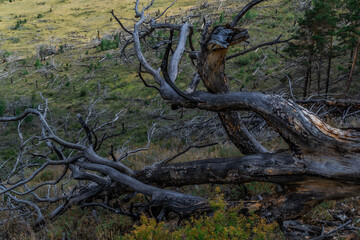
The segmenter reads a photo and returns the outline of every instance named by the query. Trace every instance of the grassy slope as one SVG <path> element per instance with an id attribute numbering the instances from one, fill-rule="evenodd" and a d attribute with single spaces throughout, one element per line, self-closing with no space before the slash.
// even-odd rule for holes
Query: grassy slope
<path id="1" fill-rule="evenodd" d="M 105 0 L 101 1 L 91 0 L 49 0 L 45 1 L 31 0 L 19 0 L 11 2 L 5 1 L 0 6 L 0 30 L 1 34 L 0 49 L 12 52 L 19 52 L 25 54 L 34 54 L 36 44 L 54 44 L 58 45 L 66 43 L 70 43 L 75 45 L 84 44 L 97 37 L 97 31 L 103 34 L 117 30 L 118 26 L 113 22 L 110 21 L 110 17 L 109 11 L 113 9 L 123 18 L 132 18 L 134 14 L 133 8 L 134 8 L 133 0 Z M 172 1 L 164 0 L 159 0 L 154 5 L 154 9 L 163 9 Z M 27 19 L 27 23 L 22 26 L 18 31 L 11 30 L 21 18 L 21 20 Z M 176 4 L 180 7 L 188 6 L 195 1 L 186 0 Z M 15 38 L 18 38 L 20 42 L 14 43 Z"/>

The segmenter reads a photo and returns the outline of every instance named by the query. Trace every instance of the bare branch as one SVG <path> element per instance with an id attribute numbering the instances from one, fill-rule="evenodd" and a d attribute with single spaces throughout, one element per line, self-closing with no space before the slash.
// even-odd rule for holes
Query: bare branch
<path id="1" fill-rule="evenodd" d="M 152 20 L 156 20 L 160 18 L 177 2 L 177 0 L 175 0 L 170 4 L 172 5 L 170 5 L 161 13 L 156 17 Z"/>
<path id="2" fill-rule="evenodd" d="M 195 75 L 189 85 L 186 91 L 187 93 L 191 93 L 195 91 L 198 85 L 199 84 L 201 79 L 199 74 L 195 74 Z"/>
<path id="3" fill-rule="evenodd" d="M 310 239 L 313 240 L 320 240 L 330 236 L 340 230 L 344 228 L 351 223 L 352 223 L 352 220 L 350 220 L 345 223 L 332 230 L 327 233 L 317 237 Z"/>
<path id="4" fill-rule="evenodd" d="M 346 99 L 315 99 L 313 100 L 310 99 L 306 100 L 298 100 L 295 102 L 302 105 L 306 105 L 313 104 L 320 105 L 324 104 L 330 106 L 335 106 L 343 108 L 347 108 L 351 107 L 355 109 L 360 109 L 360 101 L 356 100 Z"/>
<path id="5" fill-rule="evenodd" d="M 157 83 L 160 85 L 162 81 L 162 77 L 161 77 L 160 73 L 153 68 L 151 66 L 147 61 L 142 53 L 141 48 L 139 33 L 139 29 L 141 24 L 146 20 L 146 18 L 143 13 L 140 14 L 137 9 L 137 6 L 135 9 L 137 16 L 141 17 L 141 19 L 135 24 L 134 29 L 133 36 L 135 51 L 136 54 L 138 59 L 143 67 L 144 67 L 146 71 L 152 75 Z M 137 0 L 137 2 L 136 4 L 138 5 L 139 0 Z"/>
<path id="6" fill-rule="evenodd" d="M 89 127 L 83 119 L 80 114 L 77 114 L 78 119 L 79 121 L 86 133 L 89 144 L 91 145 L 93 144 L 92 141 L 92 133 Z"/>
<path id="7" fill-rule="evenodd" d="M 48 165 L 48 163 L 44 163 L 40 168 L 33 172 L 31 176 L 28 178 L 24 180 L 20 181 L 8 188 L 4 188 L 4 190 L 0 192 L 0 196 L 1 195 L 10 191 L 29 182 L 35 178 L 39 173 L 41 173 L 43 169 L 45 169 Z"/>
<path id="8" fill-rule="evenodd" d="M 108 210 L 113 212 L 117 214 L 125 215 L 131 217 L 135 220 L 139 219 L 139 216 L 136 214 L 129 212 L 125 212 L 121 210 L 117 209 L 114 208 L 102 203 L 86 203 L 81 205 L 82 209 L 84 207 L 101 207 Z"/>
<path id="9" fill-rule="evenodd" d="M 115 15 L 114 10 L 111 10 L 110 12 L 115 19 L 124 31 L 131 35 L 132 35 L 132 32 L 125 28 L 125 27 L 117 16 Z"/>
<path id="10" fill-rule="evenodd" d="M 264 1 L 265 0 L 253 0 L 245 6 L 236 16 L 233 21 L 230 25 L 231 28 L 234 28 L 246 13 L 249 11 L 255 6 L 260 3 Z"/>
<path id="11" fill-rule="evenodd" d="M 178 157 L 184 154 L 190 150 L 191 149 L 195 148 L 199 149 L 203 148 L 217 145 L 219 143 L 209 143 L 211 144 L 199 145 L 193 145 L 189 146 L 182 151 L 171 157 L 163 160 L 154 164 L 153 166 L 159 166 L 164 165 L 169 163 Z"/>
<path id="12" fill-rule="evenodd" d="M 120 157 L 115 160 L 117 161 L 121 161 L 130 155 L 134 154 L 139 152 L 148 150 L 149 146 L 150 146 L 151 140 L 154 134 L 156 125 L 155 123 L 148 131 L 147 136 L 147 143 L 146 147 L 142 148 L 139 148 L 134 150 L 128 151 L 120 156 Z"/>
<path id="13" fill-rule="evenodd" d="M 32 109 L 26 109 L 23 113 L 17 116 L 11 117 L 0 117 L 0 122 L 7 122 L 18 121 L 25 118 L 27 115 L 32 114 L 37 115 L 41 122 L 44 129 L 48 132 L 49 136 L 48 138 L 53 140 L 59 144 L 73 149 L 84 150 L 85 150 L 85 147 L 78 144 L 71 143 L 64 140 L 56 136 L 51 129 L 44 117 L 39 111 Z"/>
<path id="14" fill-rule="evenodd" d="M 148 84 L 142 76 L 141 69 L 141 65 L 140 63 L 139 68 L 138 75 L 141 80 L 146 87 L 153 88 L 157 90 L 159 93 L 160 91 L 160 89 L 156 86 Z"/>
<path id="15" fill-rule="evenodd" d="M 180 36 L 178 44 L 176 49 L 170 61 L 169 66 L 169 76 L 173 83 L 176 80 L 178 72 L 178 66 L 182 56 L 185 50 L 186 41 L 190 30 L 189 31 L 189 26 L 186 22 L 185 24 L 183 24 L 180 32 Z"/>
<path id="16" fill-rule="evenodd" d="M 243 51 L 226 57 L 226 60 L 228 60 L 245 54 L 256 50 L 260 48 L 265 46 L 269 46 L 277 44 L 284 43 L 288 42 L 293 39 L 294 38 L 292 38 L 285 40 L 280 40 L 280 39 L 282 35 L 280 35 L 277 39 L 272 41 L 260 44 L 256 46 L 250 48 Z"/>

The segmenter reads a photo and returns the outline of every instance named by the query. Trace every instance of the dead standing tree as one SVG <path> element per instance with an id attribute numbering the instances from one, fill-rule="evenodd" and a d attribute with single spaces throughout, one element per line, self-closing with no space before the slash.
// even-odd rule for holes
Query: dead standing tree
<path id="1" fill-rule="evenodd" d="M 105 140 L 122 133 L 98 136 L 101 131 L 114 124 L 120 118 L 118 114 L 111 120 L 103 124 L 91 125 L 87 118 L 77 117 L 83 128 L 83 138 L 74 143 L 61 137 L 49 123 L 47 103 L 43 108 L 37 110 L 31 109 L 25 110 L 21 115 L 12 117 L 0 117 L 0 122 L 18 122 L 18 130 L 20 142 L 19 152 L 14 168 L 1 178 L 0 193 L 1 197 L 0 212 L 9 212 L 11 217 L 1 223 L 16 217 L 25 218 L 32 216 L 34 211 L 37 216 L 36 224 L 44 222 L 43 203 L 57 204 L 47 217 L 54 218 L 74 204 L 85 206 L 99 206 L 136 218 L 140 216 L 131 207 L 129 211 L 111 206 L 111 200 L 130 192 L 140 193 L 150 197 L 149 204 L 142 205 L 141 209 L 145 210 L 152 206 L 160 206 L 159 220 L 166 211 L 172 211 L 181 215 L 210 210 L 207 199 L 163 189 L 163 187 L 213 183 L 224 184 L 230 183 L 237 184 L 255 181 L 271 182 L 283 186 L 284 191 L 282 196 L 265 200 L 259 210 L 262 215 L 280 220 L 297 218 L 312 207 L 324 200 L 344 198 L 357 195 L 360 189 L 359 178 L 360 133 L 355 130 L 342 130 L 333 128 L 322 121 L 311 112 L 291 101 L 276 95 L 268 95 L 256 92 L 230 92 L 226 84 L 225 65 L 228 48 L 249 38 L 247 30 L 236 27 L 243 15 L 263 0 L 253 0 L 241 10 L 232 23 L 210 29 L 210 23 L 205 23 L 199 52 L 194 50 L 191 43 L 192 27 L 187 23 L 179 25 L 155 22 L 162 14 L 155 18 L 147 15 L 152 3 L 140 11 L 138 0 L 135 9 L 138 21 L 131 32 L 136 55 L 143 69 L 153 77 L 157 86 L 145 84 L 158 90 L 162 97 L 172 104 L 173 108 L 196 108 L 209 111 L 217 112 L 230 139 L 245 156 L 236 158 L 207 159 L 171 164 L 166 161 L 159 162 L 137 172 L 120 162 L 133 151 L 117 157 L 110 150 L 111 160 L 101 156 L 99 150 Z M 289 151 L 280 153 L 267 151 L 247 130 L 236 112 L 245 110 L 252 111 L 262 117 L 289 144 Z M 160 70 L 151 66 L 141 51 L 141 41 L 157 28 L 169 30 L 170 35 Z M 175 86 L 179 64 L 186 49 L 187 38 L 189 40 L 192 56 L 197 62 L 198 75 L 192 80 L 188 92 L 182 91 Z M 21 126 L 28 115 L 37 116 L 40 134 L 26 139 L 23 135 Z M 61 166 L 64 170 L 52 181 L 31 184 L 32 180 L 50 166 Z M 209 92 L 194 91 L 201 78 Z M 173 31 L 179 31 L 179 37 L 174 52 L 171 47 L 176 42 L 173 38 Z M 69 184 L 69 179 L 79 180 L 77 184 Z M 46 194 L 40 195 L 39 190 L 45 188 Z M 101 204 L 98 199 L 104 200 Z"/>

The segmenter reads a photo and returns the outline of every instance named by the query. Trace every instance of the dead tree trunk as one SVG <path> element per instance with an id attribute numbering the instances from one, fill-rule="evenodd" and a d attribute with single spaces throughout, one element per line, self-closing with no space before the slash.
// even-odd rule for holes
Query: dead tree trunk
<path id="1" fill-rule="evenodd" d="M 328 59 L 327 74 L 326 80 L 325 93 L 326 98 L 327 98 L 329 91 L 330 84 L 330 80 L 332 61 L 332 56 L 333 52 L 332 54 L 333 42 L 333 38 L 331 35 L 330 39 L 330 43 L 328 55 Z"/>
<path id="2" fill-rule="evenodd" d="M 206 87 L 210 93 L 218 94 L 230 92 L 226 84 L 225 64 L 227 51 L 230 46 L 244 41 L 249 38 L 247 30 L 227 29 L 221 26 L 222 27 L 215 28 L 212 33 L 204 35 L 204 41 L 202 44 L 201 51 L 198 60 L 198 72 Z M 256 140 L 248 131 L 239 116 L 237 112 L 231 111 L 224 112 L 219 112 L 218 114 L 227 134 L 231 140 L 239 149 L 243 154 L 262 153 L 267 152 L 267 150 L 262 146 Z"/>
<path id="3" fill-rule="evenodd" d="M 348 81 L 346 90 L 346 94 L 348 94 L 350 88 L 354 73 L 356 64 L 358 58 L 358 54 L 360 49 L 360 36 L 359 39 L 358 43 L 354 52 L 355 55 L 354 55 L 352 64 L 350 73 Z"/>
<path id="4" fill-rule="evenodd" d="M 307 68 L 305 80 L 303 88 L 303 97 L 306 99 L 308 97 L 310 90 L 311 83 L 312 79 L 312 56 L 310 53 L 309 59 L 309 63 L 308 61 L 309 66 Z"/>

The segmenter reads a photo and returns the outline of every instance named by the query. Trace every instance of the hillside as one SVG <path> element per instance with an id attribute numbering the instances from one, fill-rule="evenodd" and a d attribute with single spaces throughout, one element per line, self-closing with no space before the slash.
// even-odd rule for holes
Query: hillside
<path id="1" fill-rule="evenodd" d="M 145 110 L 143 102 L 150 103 L 155 107 L 159 105 L 155 92 L 144 86 L 136 75 L 137 67 L 133 68 L 134 64 L 121 58 L 119 52 L 125 40 L 120 38 L 120 45 L 118 49 L 118 34 L 125 36 L 109 12 L 112 9 L 123 18 L 130 18 L 133 14 L 133 7 L 129 2 L 117 1 L 104 1 L 95 3 L 75 1 L 48 1 L 44 4 L 33 1 L 22 1 L 12 2 L 4 1 L 2 5 L 1 39 L 0 51 L 3 57 L 3 63 L 0 67 L 0 75 L 2 87 L 0 90 L 1 102 L 8 111 L 20 111 L 21 106 L 35 106 L 41 103 L 40 92 L 49 100 L 52 111 L 61 115 L 67 115 L 70 111 L 72 118 L 79 112 L 85 114 L 84 110 L 90 103 L 98 98 L 105 99 L 101 106 L 106 106 L 113 112 L 123 108 L 127 109 L 131 105 L 136 104 L 132 108 Z M 277 91 L 276 87 L 283 84 L 283 77 L 279 80 L 277 76 L 277 71 L 283 71 L 284 65 L 270 49 L 261 50 L 231 61 L 228 70 L 229 79 L 234 79 L 231 83 L 235 89 L 243 88 L 264 90 L 271 86 L 267 91 Z M 255 45 L 261 42 L 275 40 L 281 33 L 284 40 L 291 34 L 283 30 L 291 27 L 294 16 L 286 12 L 288 7 L 281 6 L 279 1 L 272 1 L 247 16 L 244 26 L 250 26 L 249 31 L 252 36 L 251 45 Z M 201 9 L 201 15 L 207 16 L 219 25 L 234 16 L 234 7 L 239 7 L 238 3 L 230 1 L 224 2 L 219 6 L 215 2 L 203 9 L 203 2 L 179 1 L 166 14 L 176 21 L 181 21 L 181 15 L 192 16 L 194 9 Z M 12 12 L 18 12 L 25 16 L 20 19 L 28 21 L 15 30 L 10 29 L 19 21 Z M 189 20 L 196 26 L 200 27 L 202 19 L 196 15 Z M 193 75 L 191 71 L 180 71 L 180 78 L 185 80 Z M 169 5 L 157 0 L 153 9 L 162 9 Z M 54 11 L 47 14 L 39 11 L 50 7 Z M 46 29 L 51 25 L 56 26 L 52 33 Z M 124 24 L 131 27 L 131 20 L 123 20 Z M 77 37 L 71 36 L 72 28 L 76 29 Z M 272 16 L 274 11 L 285 12 L 274 17 Z M 161 53 L 157 51 L 155 59 L 159 60 Z M 183 63 L 184 69 L 191 62 L 187 61 Z M 238 72 L 238 64 L 244 65 L 242 69 Z M 73 14 L 91 11 L 92 14 Z M 140 120 L 129 117 L 131 122 Z M 130 100 L 134 98 L 139 99 L 135 103 Z M 87 37 L 78 37 L 82 34 L 87 34 Z M 37 9 L 38 13 L 34 13 L 31 9 Z M 43 14 L 42 18 L 38 18 L 37 14 Z M 14 42 L 12 38 L 22 39 Z M 128 54 L 132 55 L 130 47 Z M 233 52 L 239 50 L 234 47 Z M 146 118 L 147 112 L 142 118 Z M 145 134 L 146 129 L 142 128 Z"/>
<path id="2" fill-rule="evenodd" d="M 68 44 L 75 46 L 85 46 L 98 37 L 98 30 L 101 36 L 108 34 L 112 34 L 119 29 L 109 13 L 112 9 L 120 13 L 122 18 L 133 18 L 133 0 L 127 0 L 118 1 L 112 0 L 99 1 L 91 0 L 76 1 L 72 0 L 56 0 L 44 1 L 30 0 L 28 1 L 22 0 L 15 1 L 2 1 L 1 6 L 0 24 L 1 34 L 0 49 L 19 55 L 30 56 L 35 54 L 37 49 L 37 45 L 41 44 L 61 46 L 61 45 Z M 168 0 L 156 1 L 154 7 L 160 10 L 163 10 Z M 186 0 L 176 5 L 185 9 L 191 5 L 195 1 Z M 21 21 L 26 21 L 26 23 L 21 23 Z"/>

